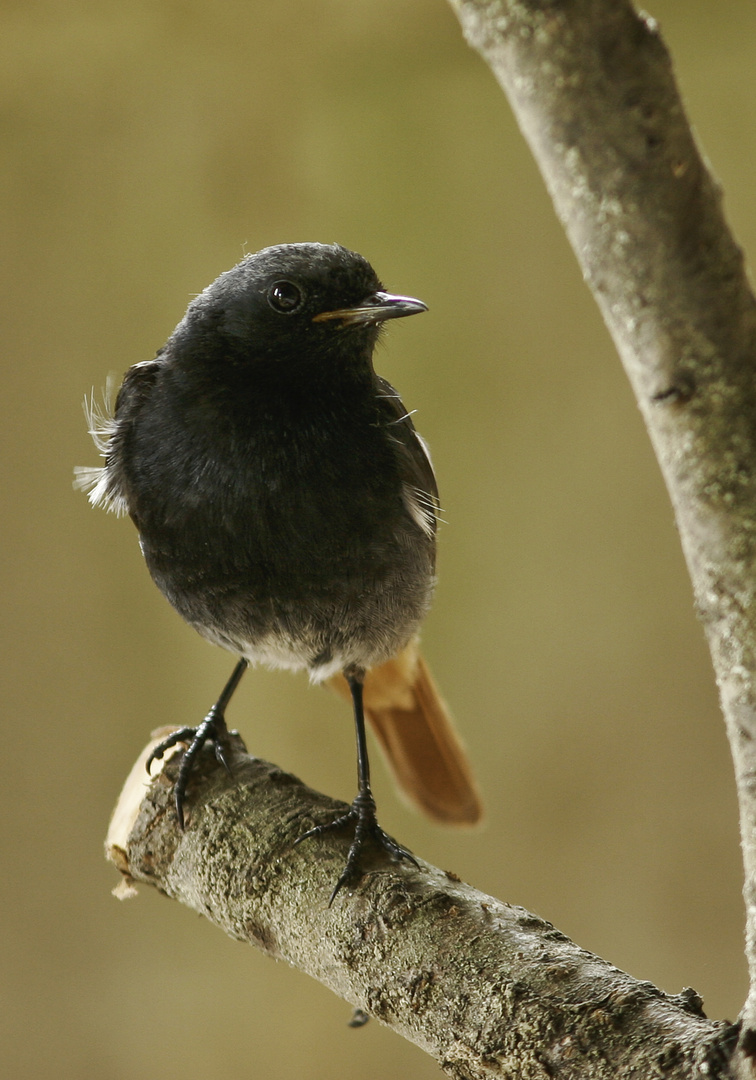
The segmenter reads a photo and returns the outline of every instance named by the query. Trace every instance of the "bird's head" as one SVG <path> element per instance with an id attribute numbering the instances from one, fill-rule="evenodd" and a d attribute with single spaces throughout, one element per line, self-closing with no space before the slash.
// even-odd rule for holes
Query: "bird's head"
<path id="1" fill-rule="evenodd" d="M 271 246 L 249 256 L 223 274 L 194 299 L 171 340 L 183 354 L 222 357 L 239 364 L 263 360 L 304 363 L 342 354 L 369 359 L 381 325 L 387 320 L 426 311 L 426 305 L 417 299 L 386 293 L 372 267 L 363 257 L 338 245 L 305 243 Z"/>

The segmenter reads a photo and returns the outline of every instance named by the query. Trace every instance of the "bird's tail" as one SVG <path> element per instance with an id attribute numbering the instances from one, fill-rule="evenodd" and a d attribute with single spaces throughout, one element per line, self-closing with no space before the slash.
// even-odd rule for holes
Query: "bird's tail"
<path id="1" fill-rule="evenodd" d="M 390 661 L 368 671 L 364 686 L 364 710 L 400 788 L 413 804 L 434 820 L 447 824 L 473 825 L 482 817 L 482 805 L 467 756 L 447 708 L 441 697 L 414 639 L 403 651 Z M 349 697 L 349 688 L 343 676 L 338 675 L 329 680 L 334 689 Z"/>

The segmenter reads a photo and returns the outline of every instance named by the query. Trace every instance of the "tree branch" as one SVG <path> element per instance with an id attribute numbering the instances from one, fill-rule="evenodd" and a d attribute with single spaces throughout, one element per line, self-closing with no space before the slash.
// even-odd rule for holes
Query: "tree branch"
<path id="1" fill-rule="evenodd" d="M 192 776 L 189 825 L 183 834 L 177 828 L 172 789 L 179 758 L 173 757 L 150 782 L 144 765 L 161 732 L 137 760 L 116 808 L 107 840 L 108 855 L 125 876 L 120 895 L 131 895 L 133 882 L 144 882 L 201 913 L 229 934 L 297 967 L 430 1053 L 451 1077 L 613 1078 L 719 1076 L 735 1031 L 730 1025 L 705 1020 L 699 997 L 690 989 L 673 998 L 577 947 L 546 921 L 474 890 L 452 875 L 423 863 L 420 869 L 379 859 L 353 891 L 341 893 L 330 908 L 327 899 L 345 861 L 349 838 L 329 837 L 293 844 L 306 828 L 344 808 L 274 766 L 248 756 L 237 738 L 231 777 L 217 763 L 208 747 Z"/>
<path id="2" fill-rule="evenodd" d="M 745 871 L 746 947 L 752 985 L 743 1015 L 741 1050 L 756 1054 L 756 608 L 753 601 L 756 524 L 756 309 L 739 250 L 723 218 L 719 187 L 706 168 L 692 136 L 673 77 L 671 62 L 653 19 L 636 13 L 628 0 L 451 0 L 470 44 L 479 50 L 502 86 L 539 165 L 559 215 L 620 354 L 640 406 L 670 493 L 698 608 L 710 646 L 735 767 Z"/>

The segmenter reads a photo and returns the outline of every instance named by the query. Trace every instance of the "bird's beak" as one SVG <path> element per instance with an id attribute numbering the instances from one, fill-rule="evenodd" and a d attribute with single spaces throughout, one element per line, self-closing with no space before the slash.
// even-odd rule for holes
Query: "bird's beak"
<path id="1" fill-rule="evenodd" d="M 312 322 L 321 322 L 333 320 L 340 320 L 344 326 L 353 325 L 367 325 L 380 323 L 386 320 L 420 313 L 427 310 L 427 305 L 419 300 L 408 296 L 394 295 L 377 290 L 356 306 L 318 313 L 313 317 Z"/>

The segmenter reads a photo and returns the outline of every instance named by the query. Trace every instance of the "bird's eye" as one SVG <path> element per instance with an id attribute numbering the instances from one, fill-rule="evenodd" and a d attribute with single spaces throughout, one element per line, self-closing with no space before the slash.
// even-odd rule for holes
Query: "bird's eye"
<path id="1" fill-rule="evenodd" d="M 303 303 L 303 295 L 300 289 L 290 281 L 281 280 L 274 283 L 270 288 L 267 295 L 268 302 L 275 311 L 284 314 L 290 314 L 296 312 Z"/>

